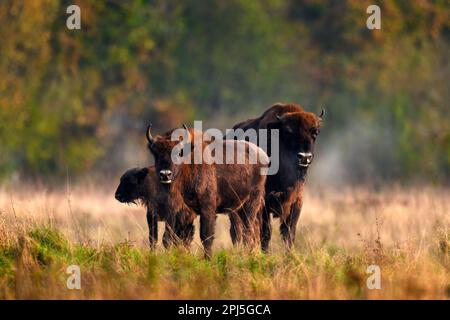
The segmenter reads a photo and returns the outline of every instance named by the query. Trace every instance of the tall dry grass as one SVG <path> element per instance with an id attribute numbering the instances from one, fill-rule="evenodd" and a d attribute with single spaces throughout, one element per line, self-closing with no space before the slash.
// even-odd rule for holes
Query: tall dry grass
<path id="1" fill-rule="evenodd" d="M 176 249 L 164 250 L 160 245 L 154 253 L 147 249 L 147 229 L 144 208 L 119 204 L 113 197 L 114 186 L 103 189 L 89 184 L 51 190 L 44 187 L 28 186 L 20 189 L 3 187 L 0 192 L 0 299 L 52 298 L 136 298 L 140 299 L 217 298 L 356 299 L 429 298 L 446 299 L 450 298 L 450 190 L 430 187 L 412 188 L 391 187 L 377 191 L 370 188 L 307 189 L 302 215 L 298 228 L 298 238 L 293 251 L 285 252 L 275 222 L 271 253 L 249 252 L 241 248 L 232 248 L 228 232 L 229 224 L 226 216 L 218 216 L 213 258 L 209 261 L 202 260 L 201 245 L 197 231 L 191 250 Z M 69 290 L 66 286 L 66 267 L 72 264 L 80 265 L 82 276 L 82 290 Z M 366 269 L 372 263 L 381 267 L 382 289 L 368 290 Z M 160 234 L 164 227 L 160 224 Z"/>

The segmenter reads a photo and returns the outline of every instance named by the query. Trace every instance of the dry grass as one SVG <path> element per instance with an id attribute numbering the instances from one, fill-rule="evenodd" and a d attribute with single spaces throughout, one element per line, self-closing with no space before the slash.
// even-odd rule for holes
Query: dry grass
<path id="1" fill-rule="evenodd" d="M 391 188 L 377 192 L 368 188 L 329 190 L 308 190 L 298 230 L 298 237 L 294 251 L 285 253 L 276 227 L 271 251 L 269 255 L 232 248 L 228 233 L 228 219 L 222 215 L 218 218 L 214 255 L 211 261 L 203 260 L 197 231 L 190 253 L 179 249 L 149 251 L 146 246 L 147 232 L 144 209 L 136 206 L 126 206 L 115 201 L 112 195 L 114 186 L 107 190 L 100 190 L 94 186 L 85 185 L 66 190 L 48 190 L 31 186 L 24 189 L 4 188 L 0 190 L 0 299 L 53 298 L 129 298 L 148 299 L 215 298 L 352 299 L 448 299 L 450 295 L 450 190 L 435 188 Z M 81 265 L 82 290 L 67 290 L 65 268 L 72 264 Z M 382 290 L 369 290 L 366 285 L 366 267 L 375 263 L 381 267 Z"/>

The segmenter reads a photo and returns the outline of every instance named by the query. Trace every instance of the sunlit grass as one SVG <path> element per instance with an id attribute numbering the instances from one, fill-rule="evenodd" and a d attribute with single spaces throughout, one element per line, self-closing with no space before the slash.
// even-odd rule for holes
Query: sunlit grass
<path id="1" fill-rule="evenodd" d="M 272 248 L 269 254 L 232 247 L 229 239 L 227 218 L 222 216 L 218 218 L 214 253 L 210 261 L 203 259 L 198 234 L 190 250 L 179 248 L 149 250 L 146 244 L 146 230 L 144 210 L 138 207 L 127 207 L 113 201 L 107 192 L 87 190 L 75 189 L 69 196 L 66 192 L 46 192 L 42 190 L 27 193 L 4 190 L 0 195 L 0 299 L 52 298 L 87 299 L 117 298 L 156 299 L 314 299 L 429 298 L 448 299 L 450 295 L 450 232 L 449 215 L 450 201 L 447 191 L 430 189 L 420 191 L 399 189 L 373 193 L 366 190 L 327 191 L 313 192 L 307 195 L 295 248 L 288 252 L 281 245 L 275 222 Z M 366 285 L 368 275 L 365 270 L 373 263 L 381 267 L 382 290 L 369 290 Z M 81 270 L 81 290 L 69 290 L 66 286 L 67 277 L 66 270 L 69 265 L 79 265 Z"/>

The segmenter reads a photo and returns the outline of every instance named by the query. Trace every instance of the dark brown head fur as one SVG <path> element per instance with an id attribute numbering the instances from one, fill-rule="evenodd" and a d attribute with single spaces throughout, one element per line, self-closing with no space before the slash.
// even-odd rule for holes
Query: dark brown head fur
<path id="1" fill-rule="evenodd" d="M 147 197 L 148 193 L 148 184 L 145 182 L 149 173 L 149 168 L 135 168 L 127 170 L 120 178 L 120 183 L 115 193 L 115 197 L 119 202 L 126 203 L 136 203 L 136 201 L 145 201 Z M 154 167 L 153 170 L 154 173 Z"/>

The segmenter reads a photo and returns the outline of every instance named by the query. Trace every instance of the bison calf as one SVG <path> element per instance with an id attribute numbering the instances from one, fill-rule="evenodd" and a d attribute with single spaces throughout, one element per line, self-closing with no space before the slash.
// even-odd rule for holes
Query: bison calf
<path id="1" fill-rule="evenodd" d="M 122 203 L 134 203 L 139 202 L 144 204 L 147 208 L 147 221 L 149 229 L 149 241 L 152 248 L 156 245 L 158 233 L 157 230 L 157 220 L 161 221 L 165 219 L 165 213 L 163 204 L 166 199 L 162 196 L 157 176 L 155 170 L 155 166 L 149 167 L 129 169 L 121 176 L 119 185 L 115 194 L 115 198 Z M 180 240 L 185 246 L 189 246 L 193 239 L 194 233 L 194 225 L 195 213 L 187 207 L 182 207 L 176 216 L 176 219 L 171 227 L 167 226 L 163 237 L 164 246 L 167 247 L 173 242 Z"/>

